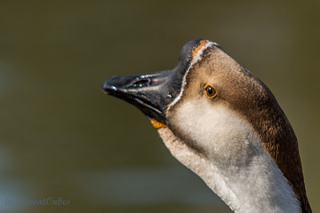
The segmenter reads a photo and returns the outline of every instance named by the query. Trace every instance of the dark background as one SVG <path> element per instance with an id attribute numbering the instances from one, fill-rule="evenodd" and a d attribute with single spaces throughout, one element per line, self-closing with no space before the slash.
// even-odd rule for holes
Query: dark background
<path id="1" fill-rule="evenodd" d="M 230 212 L 223 202 L 212 193 L 199 178 L 181 165 L 169 154 L 156 132 L 142 113 L 132 106 L 102 93 L 101 85 L 108 77 L 118 74 L 139 74 L 172 68 L 175 64 L 179 50 L 185 42 L 200 37 L 217 42 L 238 61 L 266 83 L 274 93 L 294 128 L 298 137 L 308 195 L 314 212 L 320 212 L 319 195 L 320 189 L 319 154 L 320 101 L 319 97 L 320 33 L 320 1 L 261 2 L 253 1 L 53 1 L 32 1 L 1 1 L 0 10 L 0 186 L 0 212 L 192 212 Z M 58 199 L 70 201 L 70 205 L 28 205 L 29 200 Z"/>

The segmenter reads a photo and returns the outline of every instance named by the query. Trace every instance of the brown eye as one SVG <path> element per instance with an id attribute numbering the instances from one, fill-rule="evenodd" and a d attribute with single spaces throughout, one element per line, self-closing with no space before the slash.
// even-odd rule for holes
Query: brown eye
<path id="1" fill-rule="evenodd" d="M 209 98 L 214 98 L 217 94 L 215 87 L 210 84 L 206 84 L 204 88 L 206 96 Z"/>

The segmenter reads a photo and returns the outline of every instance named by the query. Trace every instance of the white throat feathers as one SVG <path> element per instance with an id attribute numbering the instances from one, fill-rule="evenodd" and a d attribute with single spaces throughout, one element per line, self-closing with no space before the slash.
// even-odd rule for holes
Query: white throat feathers
<path id="1" fill-rule="evenodd" d="M 261 212 L 269 213 L 274 212 L 301 212 L 299 203 L 290 185 L 271 157 L 265 150 L 257 135 L 249 123 L 244 120 L 222 104 L 217 104 L 212 112 L 210 103 L 203 103 L 199 104 L 199 101 L 195 100 L 183 104 L 179 110 L 173 116 L 174 124 L 172 124 L 184 137 L 179 139 L 169 128 L 159 128 L 158 131 L 161 138 L 172 154 L 177 159 L 183 164 L 201 177 L 205 182 L 233 211 L 238 212 L 254 213 Z"/>

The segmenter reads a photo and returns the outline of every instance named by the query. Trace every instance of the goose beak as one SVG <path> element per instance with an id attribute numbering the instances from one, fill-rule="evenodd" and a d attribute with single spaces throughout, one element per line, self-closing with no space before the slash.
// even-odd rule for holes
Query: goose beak
<path id="1" fill-rule="evenodd" d="M 106 94 L 114 96 L 124 100 L 134 105 L 142 111 L 146 115 L 150 118 L 159 122 L 163 124 L 167 124 L 165 113 L 168 105 L 172 100 L 176 89 L 170 84 L 170 80 L 172 75 L 172 70 L 168 70 L 150 74 L 146 74 L 135 76 L 115 76 L 110 78 L 103 84 L 102 88 Z"/>
<path id="2" fill-rule="evenodd" d="M 196 39 L 191 41 L 184 45 L 180 52 L 177 65 L 173 69 L 150 74 L 144 74 L 136 76 L 115 76 L 105 81 L 102 87 L 105 93 L 122 99 L 134 105 L 150 118 L 155 128 L 159 127 L 162 124 L 167 126 L 166 111 L 168 106 L 179 94 L 181 89 L 183 76 L 184 76 L 186 71 L 189 68 L 193 55 L 208 41 L 200 39 Z"/>

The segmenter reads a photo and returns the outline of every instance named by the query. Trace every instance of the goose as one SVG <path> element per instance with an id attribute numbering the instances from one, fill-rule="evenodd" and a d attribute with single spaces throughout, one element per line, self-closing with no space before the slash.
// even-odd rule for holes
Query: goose
<path id="1" fill-rule="evenodd" d="M 170 70 L 134 76 L 114 76 L 105 81 L 102 87 L 106 94 L 120 98 L 132 104 L 142 111 L 148 118 L 173 156 L 184 165 L 198 175 L 207 185 L 214 192 L 227 204 L 232 211 L 239 213 L 264 212 L 308 213 L 312 212 L 306 193 L 297 139 L 293 130 L 286 116 L 280 107 L 274 96 L 265 84 L 237 62 L 216 43 L 208 40 L 200 39 L 188 41 L 181 49 L 176 67 Z"/>

